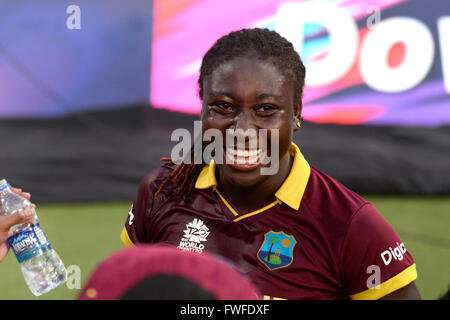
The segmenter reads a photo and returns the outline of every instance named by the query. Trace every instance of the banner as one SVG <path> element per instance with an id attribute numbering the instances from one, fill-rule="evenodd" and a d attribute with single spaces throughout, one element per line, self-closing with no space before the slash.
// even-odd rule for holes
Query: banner
<path id="1" fill-rule="evenodd" d="M 423 126 L 433 127 L 450 124 L 450 7 L 448 1 L 410 0 L 348 0 L 315 1 L 251 0 L 242 1 L 200 0 L 154 1 L 155 17 L 153 31 L 151 92 L 150 103 L 156 107 L 196 114 L 201 110 L 197 81 L 202 56 L 221 36 L 242 28 L 260 27 L 275 30 L 292 42 L 306 65 L 306 83 L 303 115 L 306 120 L 318 123 Z"/>

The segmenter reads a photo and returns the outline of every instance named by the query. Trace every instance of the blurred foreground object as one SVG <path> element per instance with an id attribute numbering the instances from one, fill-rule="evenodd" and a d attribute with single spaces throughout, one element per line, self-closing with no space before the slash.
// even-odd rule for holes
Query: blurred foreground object
<path id="1" fill-rule="evenodd" d="M 181 300 L 256 300 L 260 295 L 255 287 L 234 268 L 227 263 L 208 253 L 201 254 L 181 251 L 173 247 L 154 245 L 139 245 L 139 246 L 123 249 L 103 260 L 93 273 L 84 288 L 79 298 L 81 300 Z"/>

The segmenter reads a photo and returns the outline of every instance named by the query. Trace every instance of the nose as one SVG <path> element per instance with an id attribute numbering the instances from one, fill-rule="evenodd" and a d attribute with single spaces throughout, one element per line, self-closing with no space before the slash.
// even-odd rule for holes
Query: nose
<path id="1" fill-rule="evenodd" d="M 233 120 L 233 122 L 230 128 L 230 129 L 239 130 L 239 129 L 245 132 L 246 131 L 250 129 L 256 130 L 257 128 L 253 120 L 253 116 L 252 116 L 251 112 L 250 112 L 246 110 L 243 110 L 237 114 Z"/>
<path id="2" fill-rule="evenodd" d="M 258 133 L 256 124 L 251 113 L 246 111 L 240 111 L 235 117 L 227 132 L 233 139 L 237 139 L 237 143 L 238 147 L 248 147 L 249 145 L 253 146 L 253 145 L 257 144 L 258 137 Z"/>

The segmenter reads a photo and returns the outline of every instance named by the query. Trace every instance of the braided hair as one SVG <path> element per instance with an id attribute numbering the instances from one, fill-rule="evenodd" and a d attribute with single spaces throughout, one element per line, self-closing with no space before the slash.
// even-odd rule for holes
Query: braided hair
<path id="1" fill-rule="evenodd" d="M 212 47 L 205 54 L 202 61 L 198 83 L 199 89 L 198 94 L 201 100 L 203 100 L 203 91 L 204 79 L 211 74 L 220 65 L 241 56 L 249 56 L 257 58 L 263 61 L 268 61 L 278 68 L 285 76 L 293 82 L 295 90 L 293 99 L 296 105 L 302 106 L 302 98 L 305 75 L 305 68 L 299 55 L 294 49 L 292 44 L 273 30 L 256 28 L 254 29 L 244 29 L 232 32 L 218 39 Z M 198 176 L 204 164 L 194 164 L 193 158 L 194 150 L 192 145 L 189 156 L 192 161 L 186 161 L 188 164 L 183 161 L 168 175 L 164 178 L 155 196 L 161 193 L 174 192 L 180 195 L 185 202 L 189 202 L 189 197 Z M 161 160 L 167 162 L 172 162 L 171 158 L 162 158 Z M 170 190 L 163 190 L 168 186 Z"/>

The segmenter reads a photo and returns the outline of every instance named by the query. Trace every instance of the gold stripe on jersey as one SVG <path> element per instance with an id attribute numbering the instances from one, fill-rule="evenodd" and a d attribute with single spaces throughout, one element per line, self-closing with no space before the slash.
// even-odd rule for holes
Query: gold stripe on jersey
<path id="1" fill-rule="evenodd" d="M 279 189 L 276 191 L 275 196 L 277 200 L 262 208 L 252 212 L 245 214 L 234 220 L 237 221 L 264 211 L 282 202 L 295 210 L 298 210 L 309 179 L 311 169 L 308 163 L 305 159 L 297 145 L 292 143 L 289 152 L 294 158 L 291 170 L 288 176 Z M 212 159 L 210 164 L 204 166 L 196 181 L 195 188 L 198 189 L 205 189 L 213 187 L 218 194 L 220 198 L 229 209 L 235 216 L 239 216 L 239 214 L 225 199 L 217 190 L 217 181 L 215 175 L 215 169 L 216 163 Z"/>
<path id="2" fill-rule="evenodd" d="M 252 212 L 245 214 L 242 215 L 233 220 L 235 222 L 239 221 L 243 219 L 257 214 L 267 210 L 274 206 L 278 204 L 281 204 L 281 201 L 277 199 L 277 200 L 262 208 Z"/>
<path id="3" fill-rule="evenodd" d="M 238 216 L 239 215 L 236 211 L 226 200 L 220 193 L 214 185 L 214 189 L 215 191 L 219 196 L 220 198 L 223 202 L 233 214 L 234 216 Z"/>
<path id="4" fill-rule="evenodd" d="M 361 292 L 356 294 L 350 295 L 350 298 L 354 300 L 374 300 L 379 299 L 409 284 L 413 281 L 417 279 L 416 265 L 413 264 L 402 271 L 393 277 L 380 284 L 378 289 L 375 287 Z"/>
<path id="5" fill-rule="evenodd" d="M 129 237 L 129 236 L 125 227 L 124 227 L 120 236 L 121 241 L 125 244 L 125 246 L 129 247 L 134 246 L 134 244 Z"/>
<path id="6" fill-rule="evenodd" d="M 273 297 L 268 295 L 264 295 L 263 298 L 263 300 L 288 300 L 286 299 L 277 297 Z"/>

